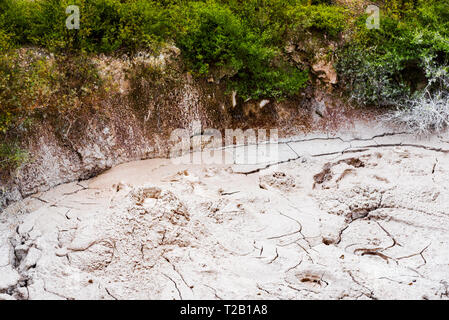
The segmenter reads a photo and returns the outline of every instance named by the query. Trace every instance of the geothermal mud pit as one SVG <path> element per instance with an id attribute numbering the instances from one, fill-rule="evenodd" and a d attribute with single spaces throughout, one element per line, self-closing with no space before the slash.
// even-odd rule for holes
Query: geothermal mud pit
<path id="1" fill-rule="evenodd" d="M 0 214 L 0 299 L 17 299 L 449 299 L 449 144 L 438 138 L 419 140 L 408 134 L 381 133 L 377 135 L 308 136 L 283 142 L 279 147 L 282 163 L 276 166 L 200 165 L 175 165 L 169 160 L 155 159 L 121 165 L 91 180 L 62 185 L 14 204 Z"/>

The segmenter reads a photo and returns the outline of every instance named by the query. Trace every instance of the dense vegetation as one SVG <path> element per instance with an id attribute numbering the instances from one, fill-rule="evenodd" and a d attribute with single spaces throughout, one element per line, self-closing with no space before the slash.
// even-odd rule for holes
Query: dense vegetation
<path id="1" fill-rule="evenodd" d="M 352 40 L 340 54 L 338 66 L 341 75 L 347 78 L 348 88 L 355 100 L 362 104 L 385 106 L 403 103 L 425 86 L 431 85 L 433 89 L 444 89 L 435 87 L 442 85 L 437 79 L 441 80 L 448 71 L 449 53 L 449 1 L 441 0 L 419 1 L 388 1 L 381 22 L 381 28 L 375 31 L 365 28 L 365 22 L 362 17 L 355 26 L 355 35 Z"/>
<path id="2" fill-rule="evenodd" d="M 361 18 L 355 26 L 355 35 L 341 52 L 337 67 L 340 77 L 346 85 L 347 91 L 356 102 L 363 105 L 386 106 L 393 106 L 397 108 L 396 112 L 388 114 L 385 119 L 403 124 L 420 133 L 443 130 L 449 126 L 449 0 L 414 1 L 410 0 L 386 1 L 380 29 L 374 31 L 366 29 Z"/>
<path id="3" fill-rule="evenodd" d="M 307 29 L 316 28 L 335 37 L 342 28 L 344 22 L 343 9 L 332 6 L 321 5 L 307 6 L 308 1 L 257 0 L 245 1 L 189 1 L 181 0 L 163 1 L 133 0 L 124 1 L 116 0 L 45 0 L 38 1 L 20 0 L 1 0 L 0 11 L 4 12 L 0 19 L 1 40 L 9 45 L 24 45 L 29 44 L 47 48 L 55 52 L 68 51 L 95 53 L 109 53 L 119 51 L 131 52 L 141 49 L 155 49 L 165 42 L 173 41 L 181 48 L 192 71 L 199 75 L 204 75 L 218 68 L 225 69 L 232 85 L 243 96 L 256 98 L 261 96 L 278 97 L 294 94 L 306 84 L 308 77 L 305 68 L 290 67 L 281 57 L 282 44 L 288 31 L 302 32 Z M 78 5 L 81 13 L 79 30 L 69 30 L 65 24 L 66 15 L 65 8 L 71 4 Z"/>
<path id="4" fill-rule="evenodd" d="M 309 62 L 293 62 L 285 48 L 292 42 L 300 43 L 308 38 L 318 37 L 325 43 L 331 41 L 339 44 L 336 49 L 325 48 L 335 60 L 341 86 L 352 100 L 361 105 L 402 107 L 397 120 L 420 101 L 429 106 L 437 102 L 439 114 L 447 108 L 449 84 L 449 0 L 394 0 L 376 1 L 382 12 L 380 29 L 367 29 L 364 1 L 312 0 L 160 0 L 0 0 L 0 134 L 8 143 L 0 143 L 0 166 L 15 166 L 25 158 L 12 137 L 22 130 L 26 131 L 31 119 L 48 114 L 63 115 L 68 109 L 81 107 L 89 102 L 89 93 L 101 89 L 102 84 L 89 57 L 96 53 L 117 54 L 132 54 L 140 50 L 157 52 L 165 43 L 172 43 L 180 48 L 187 68 L 194 76 L 222 79 L 243 98 L 287 98 L 297 94 L 310 83 Z M 28 55 L 26 67 L 21 62 L 26 54 L 17 49 L 26 46 L 38 47 L 52 53 L 58 64 L 49 64 L 44 55 Z M 77 5 L 80 9 L 80 29 L 69 30 L 65 23 L 67 16 L 65 10 L 68 5 Z M 439 124 L 444 126 L 449 119 L 447 115 L 442 118 Z M 314 56 L 314 52 L 305 52 L 306 56 Z"/>

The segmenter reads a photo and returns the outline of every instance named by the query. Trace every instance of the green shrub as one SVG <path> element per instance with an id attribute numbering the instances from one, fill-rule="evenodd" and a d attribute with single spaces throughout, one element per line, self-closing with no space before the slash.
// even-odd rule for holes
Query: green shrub
<path id="1" fill-rule="evenodd" d="M 19 147 L 14 143 L 0 143 L 0 169 L 14 170 L 19 167 L 23 164 L 28 161 L 29 156 L 27 152 Z"/>
<path id="2" fill-rule="evenodd" d="M 381 28 L 377 30 L 368 30 L 365 26 L 365 16 L 359 19 L 354 39 L 343 49 L 338 54 L 337 70 L 347 90 L 356 101 L 365 105 L 392 106 L 404 106 L 405 102 L 410 99 L 412 95 L 420 96 L 424 88 L 431 90 L 432 88 L 428 86 L 435 77 L 427 66 L 433 65 L 435 70 L 444 70 L 449 64 L 449 40 L 446 19 L 447 11 L 439 12 L 448 5 L 449 1 L 419 1 L 416 7 L 409 1 L 397 1 L 385 9 L 381 21 Z M 441 86 L 432 89 L 442 90 Z"/>
<path id="3" fill-rule="evenodd" d="M 6 51 L 7 51 L 12 48 L 11 38 L 5 31 L 1 30 L 0 31 L 0 54 L 1 54 Z"/>
<path id="4" fill-rule="evenodd" d="M 360 105 L 375 105 L 381 107 L 399 103 L 411 93 L 409 88 L 400 73 L 402 69 L 400 60 L 390 59 L 383 59 L 377 56 L 375 51 L 351 46 L 340 52 L 341 56 L 336 66 L 338 73 L 340 74 L 341 80 L 349 94 L 351 99 Z"/>
<path id="5" fill-rule="evenodd" d="M 30 44 L 47 48 L 55 52 L 67 52 L 110 53 L 120 51 L 133 53 L 141 49 L 156 49 L 165 42 L 175 42 L 181 49 L 190 69 L 199 76 L 207 76 L 220 74 L 219 78 L 227 78 L 230 88 L 238 90 L 239 94 L 245 97 L 274 97 L 279 98 L 294 94 L 307 83 L 306 67 L 290 65 L 282 55 L 282 50 L 291 33 L 303 34 L 307 30 L 316 30 L 335 38 L 345 28 L 346 10 L 327 1 L 291 0 L 210 0 L 206 1 L 178 0 L 151 1 L 143 0 L 0 0 L 0 6 L 2 10 L 0 26 L 0 43 L 23 45 Z M 70 30 L 65 27 L 66 16 L 65 9 L 68 5 L 77 5 L 80 9 L 80 30 Z"/>
<path id="6" fill-rule="evenodd" d="M 72 111 L 83 106 L 84 101 L 95 92 L 96 96 L 102 92 L 102 82 L 97 73 L 96 68 L 89 57 L 84 55 L 70 56 L 57 56 L 53 58 L 45 52 L 30 51 L 22 52 L 20 56 L 13 51 L 7 55 L 0 56 L 0 135 L 8 136 L 26 130 L 33 118 L 38 115 L 47 114 L 61 115 Z"/>
<path id="7" fill-rule="evenodd" d="M 40 5 L 40 1 L 18 0 L 0 0 L 0 29 L 11 36 L 13 41 L 19 44 L 29 43 L 29 40 L 34 32 L 36 32 L 36 28 L 39 24 Z"/>
<path id="8" fill-rule="evenodd" d="M 33 44 L 56 50 L 80 50 L 88 52 L 112 52 L 123 47 L 130 51 L 144 47 L 148 47 L 164 39 L 169 32 L 170 24 L 167 11 L 157 1 L 135 0 L 130 1 L 110 0 L 43 0 L 39 1 L 21 0 L 1 0 L 2 11 L 0 28 L 6 32 L 14 35 L 16 42 L 22 44 Z M 80 9 L 80 29 L 68 30 L 65 23 L 68 16 L 65 11 L 68 5 L 77 5 Z"/>
<path id="9" fill-rule="evenodd" d="M 10 129 L 17 128 L 21 128 L 30 114 L 32 113 L 40 91 L 45 87 L 44 80 L 37 70 L 37 65 L 26 68 L 20 65 L 19 58 L 16 54 L 12 54 L 0 56 L 0 133 L 6 134 Z"/>
<path id="10" fill-rule="evenodd" d="M 190 67 L 200 74 L 207 74 L 211 66 L 217 66 L 226 68 L 235 71 L 239 70 L 242 66 L 242 62 L 237 55 L 243 55 L 247 53 L 241 51 L 245 50 L 244 45 L 248 40 L 251 35 L 247 35 L 243 25 L 239 19 L 227 8 L 215 3 L 211 2 L 207 5 L 200 3 L 193 3 L 185 18 L 186 22 L 186 31 L 182 34 L 178 35 L 177 43 L 190 63 Z"/>
<path id="11" fill-rule="evenodd" d="M 244 25 L 240 18 L 233 13 L 229 8 L 214 2 L 202 3 L 192 3 L 185 18 L 187 22 L 185 31 L 177 36 L 177 43 L 193 71 L 200 75 L 205 75 L 217 69 L 226 70 L 225 74 L 230 79 L 231 85 L 242 96 L 246 98 L 273 97 L 278 98 L 296 93 L 308 80 L 306 73 L 282 63 L 274 64 L 273 60 L 278 55 L 276 49 L 265 45 L 265 39 L 259 35 L 254 33 Z"/>
<path id="12" fill-rule="evenodd" d="M 332 37 L 336 37 L 341 32 L 348 26 L 347 19 L 347 14 L 346 10 L 340 7 L 321 4 L 317 5 L 309 6 L 295 6 L 289 11 L 290 21 L 292 21 L 292 28 L 295 32 L 299 32 L 310 29 L 314 29 L 325 33 Z"/>
<path id="13" fill-rule="evenodd" d="M 288 13 L 289 8 L 297 3 L 297 0 L 249 0 L 245 1 L 235 0 L 223 0 L 219 2 L 230 8 L 234 14 L 240 18 L 243 23 L 255 33 L 260 35 L 265 40 L 265 44 L 274 45 L 282 45 L 284 35 L 287 30 L 290 23 Z"/>

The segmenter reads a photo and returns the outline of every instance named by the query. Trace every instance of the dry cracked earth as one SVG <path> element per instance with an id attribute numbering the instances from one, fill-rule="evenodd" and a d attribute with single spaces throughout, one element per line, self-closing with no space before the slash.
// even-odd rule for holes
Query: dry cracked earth
<path id="1" fill-rule="evenodd" d="M 154 159 L 120 165 L 93 179 L 59 186 L 10 206 L 0 216 L 0 299 L 449 299 L 449 142 L 440 137 L 416 138 L 412 134 L 376 132 L 370 129 L 333 136 L 312 135 L 287 139 L 279 145 L 280 157 L 276 163 L 250 165 L 175 165 L 170 160 Z M 232 147 L 225 152 L 236 152 L 240 148 Z"/>

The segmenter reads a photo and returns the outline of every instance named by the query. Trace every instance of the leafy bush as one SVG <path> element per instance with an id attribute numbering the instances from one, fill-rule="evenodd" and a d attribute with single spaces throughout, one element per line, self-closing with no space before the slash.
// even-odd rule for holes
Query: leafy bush
<path id="1" fill-rule="evenodd" d="M 441 27 L 447 25 L 447 21 L 440 19 L 448 13 L 440 12 L 436 9 L 445 7 L 444 3 L 449 4 L 448 0 L 424 2 L 420 0 L 415 8 L 412 1 L 398 1 L 389 2 L 381 21 L 381 28 L 377 30 L 369 30 L 364 26 L 366 17 L 360 17 L 354 40 L 339 52 L 339 60 L 337 64 L 337 70 L 347 90 L 352 93 L 352 97 L 360 104 L 365 105 L 390 106 L 404 106 L 405 101 L 411 101 L 412 95 L 419 97 L 432 78 L 426 65 L 433 65 L 444 68 L 448 66 L 449 58 L 449 43 L 448 30 Z M 431 87 L 426 88 L 432 93 L 434 89 Z"/>
<path id="2" fill-rule="evenodd" d="M 13 41 L 20 44 L 29 42 L 29 39 L 36 30 L 39 20 L 39 1 L 19 0 L 0 0 L 0 30 L 11 36 Z"/>
<path id="3" fill-rule="evenodd" d="M 381 28 L 377 30 L 369 30 L 364 27 L 365 17 L 360 17 L 353 41 L 340 51 L 337 67 L 341 80 L 353 100 L 362 105 L 393 106 L 397 110 L 390 112 L 382 119 L 402 125 L 420 135 L 447 129 L 449 121 L 449 0 L 418 1 L 400 0 L 393 0 L 386 3 L 381 21 Z"/>
<path id="4" fill-rule="evenodd" d="M 150 46 L 165 38 L 170 28 L 170 24 L 168 20 L 168 13 L 157 1 L 135 0 L 128 1 L 112 0 L 43 0 L 39 1 L 21 0 L 2 0 L 1 6 L 2 10 L 0 28 L 13 35 L 17 43 L 25 44 L 29 43 L 57 50 L 80 50 L 90 52 L 111 52 L 126 47 L 129 51 L 137 48 Z M 77 5 L 80 9 L 80 29 L 68 30 L 65 23 L 68 17 L 65 10 L 68 5 Z"/>
<path id="5" fill-rule="evenodd" d="M 39 101 L 40 95 L 47 88 L 46 79 L 40 71 L 40 64 L 36 61 L 32 61 L 29 66 L 25 67 L 20 65 L 20 57 L 14 54 L 8 55 L 0 56 L 0 133 L 5 133 L 11 129 L 23 129 L 23 125 L 26 124 L 26 120 L 36 107 L 36 102 Z"/>
<path id="6" fill-rule="evenodd" d="M 344 85 L 350 96 L 350 99 L 360 105 L 375 105 L 379 107 L 394 105 L 400 103 L 411 94 L 410 88 L 405 81 L 401 74 L 403 69 L 401 60 L 388 57 L 378 57 L 373 49 L 366 49 L 350 47 L 340 53 L 342 57 L 340 57 L 336 66 Z"/>
<path id="7" fill-rule="evenodd" d="M 325 33 L 332 37 L 335 37 L 344 30 L 347 25 L 347 14 L 346 10 L 340 7 L 318 4 L 320 5 L 306 6 L 294 6 L 289 12 L 290 19 L 292 22 L 292 29 L 297 32 L 309 29 L 314 29 Z"/>
<path id="8" fill-rule="evenodd" d="M 197 74 L 202 75 L 208 74 L 211 69 L 223 69 L 231 81 L 231 85 L 244 98 L 274 97 L 278 98 L 295 93 L 304 86 L 308 79 L 306 73 L 295 68 L 282 63 L 274 64 L 273 60 L 277 55 L 277 49 L 264 45 L 264 39 L 250 30 L 242 22 L 229 8 L 213 2 L 203 3 L 192 3 L 187 15 L 186 30 L 177 37 L 177 43 L 191 67 Z"/>
<path id="9" fill-rule="evenodd" d="M 11 49 L 12 45 L 11 42 L 11 38 L 5 31 L 1 30 L 0 31 L 0 54 Z"/>
<path id="10" fill-rule="evenodd" d="M 336 36 L 348 26 L 347 19 L 347 11 L 343 8 L 335 5 L 331 5 L 332 0 L 316 0 L 312 1 L 306 0 L 249 0 L 245 1 L 235 0 L 223 0 L 222 2 L 229 6 L 233 12 L 241 18 L 245 25 L 249 27 L 256 33 L 260 35 L 265 39 L 267 44 L 282 45 L 288 32 L 301 33 L 310 29 L 314 29 L 326 33 L 331 36 Z"/>
<path id="11" fill-rule="evenodd" d="M 27 152 L 19 147 L 13 143 L 0 143 L 0 169 L 14 169 L 19 167 L 27 161 L 29 156 Z"/>
<path id="12" fill-rule="evenodd" d="M 425 57 L 424 66 L 426 75 L 428 79 L 428 83 L 426 88 L 405 101 L 399 105 L 396 111 L 388 113 L 383 118 L 388 121 L 404 126 L 408 129 L 419 134 L 427 134 L 442 131 L 449 127 L 449 67 L 436 64 L 432 56 Z"/>
<path id="13" fill-rule="evenodd" d="M 306 30 L 316 29 L 334 37 L 342 31 L 345 24 L 345 11 L 329 1 L 289 0 L 208 0 L 204 1 L 184 0 L 169 0 L 159 1 L 137 0 L 1 0 L 0 44 L 8 42 L 20 45 L 29 44 L 41 46 L 57 52 L 77 51 L 97 53 L 101 52 L 108 53 L 118 51 L 135 52 L 140 49 L 157 49 L 161 43 L 174 41 L 181 48 L 191 70 L 199 75 L 206 76 L 220 74 L 229 80 L 230 87 L 238 91 L 243 97 L 272 97 L 279 98 L 294 94 L 306 84 L 308 77 L 305 68 L 298 68 L 286 62 L 281 53 L 289 33 L 302 33 Z M 80 7 L 80 30 L 68 30 L 65 25 L 66 16 L 65 9 L 68 5 L 76 5 Z"/>
<path id="14" fill-rule="evenodd" d="M 97 73 L 96 68 L 89 57 L 80 54 L 74 57 L 66 56 L 59 56 L 53 57 L 45 52 L 33 50 L 25 50 L 20 52 L 10 52 L 4 55 L 0 55 L 0 138 L 2 142 L 0 153 L 0 163 L 11 165 L 18 164 L 20 159 L 25 159 L 24 153 L 14 142 L 18 136 L 32 128 L 33 121 L 37 118 L 51 116 L 56 119 L 61 118 L 92 105 L 90 99 L 94 92 L 96 96 L 101 96 L 102 88 L 102 82 Z"/>
<path id="15" fill-rule="evenodd" d="M 241 68 L 242 63 L 236 56 L 239 50 L 245 50 L 243 43 L 248 42 L 250 36 L 247 35 L 243 25 L 239 19 L 227 8 L 214 3 L 207 5 L 203 3 L 193 3 L 191 8 L 188 12 L 186 18 L 186 31 L 178 36 L 178 45 L 184 52 L 185 57 L 189 60 L 192 68 L 200 74 L 208 74 L 211 65 L 223 67 L 234 71 Z M 260 52 L 266 55 L 268 52 Z"/>
<path id="16" fill-rule="evenodd" d="M 284 97 L 295 93 L 307 83 L 306 72 L 295 67 L 286 62 L 281 53 L 289 32 L 302 33 L 306 30 L 313 29 L 322 31 L 333 37 L 339 34 L 343 29 L 345 18 L 345 11 L 338 6 L 330 5 L 330 1 L 288 0 L 209 0 L 205 1 L 179 0 L 150 1 L 145 0 L 1 0 L 0 42 L 7 34 L 10 41 L 18 45 L 29 44 L 41 46 L 59 52 L 63 51 L 100 52 L 108 53 L 118 51 L 135 52 L 140 49 L 157 49 L 161 43 L 174 41 L 181 47 L 191 69 L 200 76 L 219 70 L 228 77 L 230 86 L 246 97 Z M 69 5 L 76 5 L 80 7 L 80 30 L 68 30 L 65 25 L 66 15 L 65 8 Z"/>
<path id="17" fill-rule="evenodd" d="M 221 0 L 220 3 L 230 8 L 234 14 L 238 17 L 247 28 L 251 29 L 253 33 L 258 34 L 264 41 L 268 45 L 282 45 L 283 38 L 291 22 L 288 12 L 291 7 L 302 1 L 294 0 L 249 0 L 245 1 L 237 0 Z"/>

